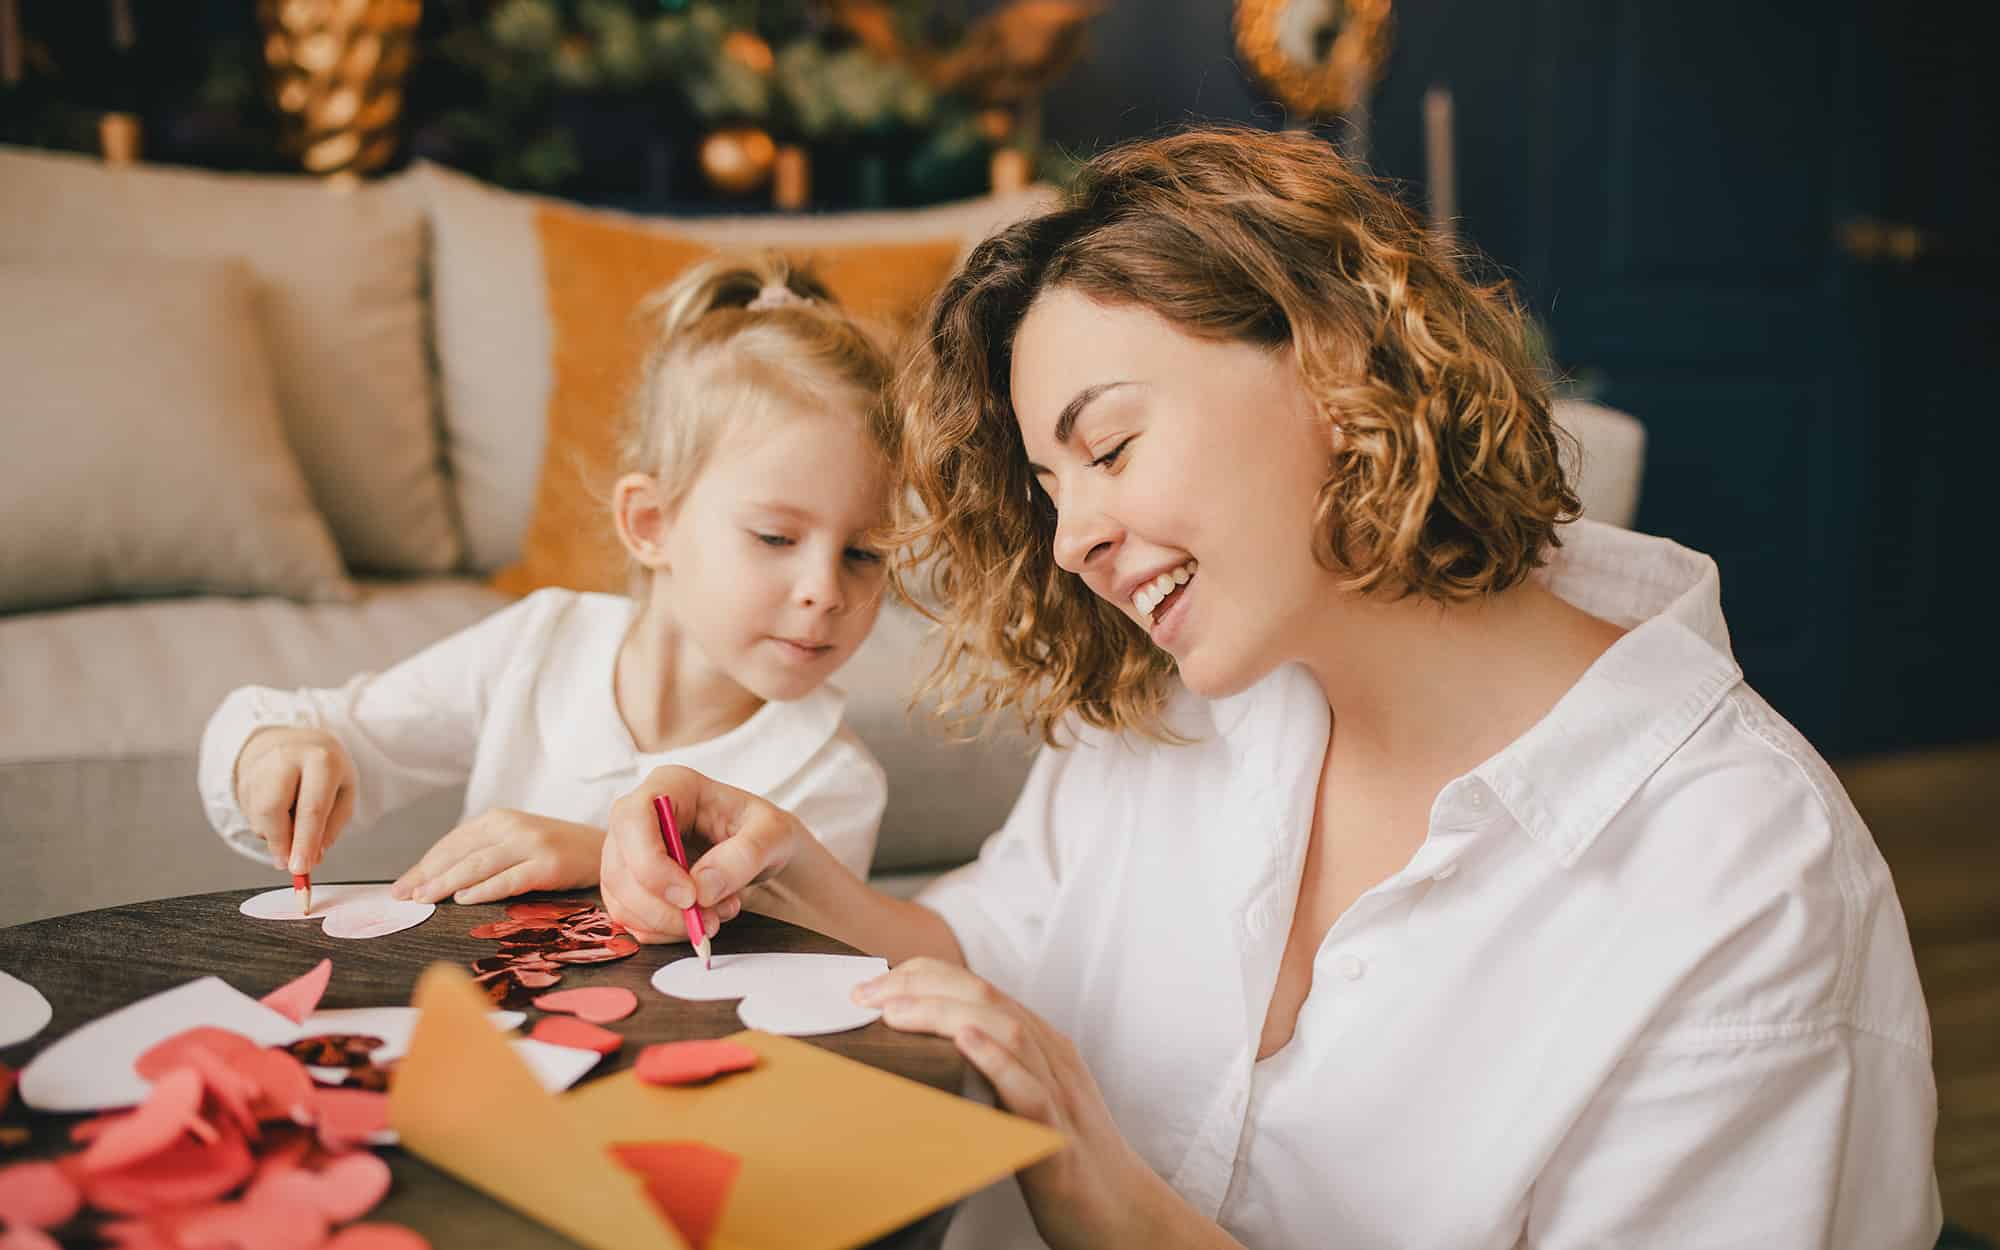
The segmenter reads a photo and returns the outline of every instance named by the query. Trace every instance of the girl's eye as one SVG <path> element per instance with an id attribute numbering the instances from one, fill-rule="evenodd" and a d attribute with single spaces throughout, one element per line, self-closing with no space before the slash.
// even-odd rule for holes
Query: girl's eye
<path id="1" fill-rule="evenodd" d="M 846 550 L 845 554 L 848 559 L 858 563 L 869 564 L 880 564 L 883 559 L 881 553 L 864 549 L 851 547 Z"/>
<path id="2" fill-rule="evenodd" d="M 1115 465 L 1133 438 L 1129 436 L 1119 442 L 1103 455 L 1087 462 L 1087 467 L 1111 467 Z"/>
<path id="3" fill-rule="evenodd" d="M 768 547 L 779 548 L 794 546 L 794 540 L 784 535 L 752 531 L 754 538 L 760 543 Z"/>

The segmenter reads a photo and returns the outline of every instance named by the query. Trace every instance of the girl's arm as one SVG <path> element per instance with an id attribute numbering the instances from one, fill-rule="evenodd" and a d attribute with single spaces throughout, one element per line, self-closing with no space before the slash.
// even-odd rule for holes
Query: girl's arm
<path id="1" fill-rule="evenodd" d="M 199 790 L 213 828 L 235 849 L 263 862 L 269 855 L 241 807 L 236 788 L 236 766 L 246 744 L 260 729 L 283 726 L 318 729 L 331 734 L 346 751 L 359 775 L 351 821 L 361 828 L 431 791 L 465 782 L 473 764 L 492 682 L 515 655 L 529 654 L 535 627 L 552 613 L 533 595 L 379 673 L 361 674 L 337 688 L 284 690 L 255 686 L 240 688 L 225 698 L 203 732 L 198 768 Z"/>

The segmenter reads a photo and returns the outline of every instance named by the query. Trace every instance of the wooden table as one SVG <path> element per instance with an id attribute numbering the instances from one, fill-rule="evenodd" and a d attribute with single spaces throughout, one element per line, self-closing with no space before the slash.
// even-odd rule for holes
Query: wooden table
<path id="1" fill-rule="evenodd" d="M 119 1007 L 204 975 L 215 975 L 250 996 L 260 997 L 330 956 L 333 976 L 322 1008 L 406 1006 L 418 973 L 439 960 L 461 966 L 497 952 L 497 942 L 468 937 L 472 927 L 504 918 L 504 904 L 462 906 L 446 903 L 424 924 L 384 937 L 357 942 L 327 937 L 316 922 L 262 922 L 240 915 L 237 904 L 258 891 L 232 891 L 143 902 L 0 928 L 0 967 L 36 987 L 51 1003 L 54 1018 L 35 1038 L 0 1050 L 0 1063 L 22 1069 L 42 1046 Z M 386 1200 L 365 1218 L 405 1224 L 425 1234 L 436 1248 L 508 1246 L 509 1250 L 561 1250 L 574 1244 L 400 1149 L 385 1149 L 396 1182 Z M 569 967 L 558 987 L 625 986 L 639 995 L 639 1011 L 612 1026 L 627 1042 L 583 1079 L 590 1080 L 627 1068 L 647 1043 L 727 1036 L 742 1029 L 733 1003 L 669 1000 L 648 984 L 657 967 L 689 954 L 686 945 L 647 946 L 621 962 Z M 806 1040 L 856 1060 L 957 1094 L 965 1071 L 957 1050 L 944 1039 L 897 1032 L 878 1022 L 861 1029 Z M 761 952 L 860 953 L 830 938 L 771 918 L 746 913 L 723 927 L 714 941 L 715 954 Z M 29 1112 L 16 1097 L 3 1122 L 30 1127 L 30 1145 L 0 1155 L 0 1163 L 64 1153 L 72 1117 Z M 940 1243 L 949 1208 L 874 1244 L 875 1250 L 917 1250 Z M 596 902 L 594 892 L 529 897 Z"/>

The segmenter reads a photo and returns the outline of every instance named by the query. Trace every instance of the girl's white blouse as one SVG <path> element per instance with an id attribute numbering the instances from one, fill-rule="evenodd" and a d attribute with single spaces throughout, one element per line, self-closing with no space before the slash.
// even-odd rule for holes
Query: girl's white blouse
<path id="1" fill-rule="evenodd" d="M 972 968 L 1046 1018 L 1079 1046 L 1130 1144 L 1199 1211 L 1257 1250 L 1705 1247 L 1930 1248 L 1941 1225 L 1931 1154 L 1936 1112 L 1928 1020 L 1901 911 L 1881 855 L 1829 768 L 1744 682 L 1729 649 L 1713 561 L 1666 541 L 1580 521 L 1540 575 L 1563 599 L 1630 629 L 1528 734 L 1438 793 L 1425 841 L 1407 866 L 1360 898 L 1326 933 L 1293 1040 L 1261 1064 L 1254 1057 L 1295 902 L 1330 711 L 1302 669 L 1284 668 L 1238 696 L 1208 702 L 1180 692 L 1169 719 L 1194 744 L 1174 747 L 1079 731 L 1075 747 L 1043 752 L 1011 817 L 978 858 L 921 896 L 951 924 Z M 997 1250 L 1040 1245 L 1012 1180 L 967 1200 L 946 1245 Z"/>
<path id="2" fill-rule="evenodd" d="M 628 597 L 548 588 L 529 596 L 382 672 L 358 675 L 338 689 L 239 688 L 224 699 L 205 728 L 199 763 L 199 786 L 211 824 L 233 848 L 265 863 L 270 858 L 235 801 L 234 760 L 252 731 L 268 725 L 315 726 L 336 734 L 354 758 L 360 779 L 352 829 L 360 830 L 428 791 L 464 784 L 464 819 L 503 807 L 603 827 L 612 802 L 660 765 L 679 764 L 760 795 L 794 812 L 849 869 L 867 876 L 887 795 L 884 771 L 842 718 L 844 695 L 827 684 L 795 702 L 768 702 L 737 728 L 710 740 L 658 753 L 639 752 L 616 707 L 612 678 L 616 656 L 636 608 Z"/>

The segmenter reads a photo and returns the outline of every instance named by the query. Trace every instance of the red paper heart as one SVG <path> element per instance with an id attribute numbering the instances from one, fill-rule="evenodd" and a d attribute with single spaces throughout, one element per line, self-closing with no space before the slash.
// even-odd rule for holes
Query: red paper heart
<path id="1" fill-rule="evenodd" d="M 78 1158 L 78 1168 L 91 1175 L 115 1171 L 158 1155 L 187 1138 L 192 1122 L 199 1120 L 204 1091 L 203 1075 L 192 1066 L 173 1070 L 155 1082 L 146 1100 L 131 1114 L 108 1126 Z"/>
<path id="2" fill-rule="evenodd" d="M 760 1060 L 757 1052 L 745 1045 L 724 1039 L 656 1044 L 643 1048 L 635 1064 L 635 1073 L 641 1081 L 657 1085 L 676 1085 L 704 1081 L 721 1074 L 753 1068 Z"/>
<path id="3" fill-rule="evenodd" d="M 388 1098 L 386 1094 L 356 1089 L 314 1087 L 311 1096 L 311 1114 L 319 1139 L 325 1148 L 332 1151 L 343 1151 L 388 1128 Z"/>
<path id="4" fill-rule="evenodd" d="M 256 1043 L 238 1033 L 210 1026 L 198 1026 L 183 1031 L 159 1042 L 138 1057 L 133 1064 L 137 1074 L 148 1081 L 156 1081 L 174 1068 L 187 1066 L 186 1052 L 192 1048 L 203 1048 L 230 1065 L 243 1055 L 261 1049 Z"/>
<path id="5" fill-rule="evenodd" d="M 555 1045 L 594 1051 L 602 1055 L 614 1054 L 622 1045 L 623 1040 L 620 1035 L 582 1020 L 569 1017 L 547 1017 L 537 1022 L 530 1035 L 535 1040 Z"/>
<path id="6" fill-rule="evenodd" d="M 33 1161 L 0 1168 L 0 1226 L 21 1225 L 36 1228 L 50 1228 L 66 1223 L 75 1216 L 82 1202 L 82 1194 L 57 1163 Z"/>
<path id="7" fill-rule="evenodd" d="M 696 1250 L 702 1250 L 712 1236 L 742 1163 L 736 1154 L 699 1142 L 617 1143 L 608 1148 L 620 1165 L 644 1177 L 648 1195 Z"/>
<path id="8" fill-rule="evenodd" d="M 321 1000 L 330 981 L 331 959 L 323 959 L 305 974 L 271 992 L 260 1000 L 264 1005 L 284 1015 L 295 1023 L 303 1025 Z"/>
<path id="9" fill-rule="evenodd" d="M 168 1208 L 206 1203 L 218 1198 L 246 1181 L 254 1170 L 254 1161 L 241 1133 L 225 1123 L 214 1142 L 205 1143 L 186 1138 L 162 1152 L 118 1170 L 81 1178 L 85 1200 L 91 1205 L 117 1214 L 142 1215 Z M 71 1174 L 76 1180 L 81 1168 Z"/>
<path id="10" fill-rule="evenodd" d="M 430 1244 L 423 1236 L 404 1226 L 385 1223 L 353 1224 L 337 1233 L 322 1250 L 431 1250 Z"/>
<path id="11" fill-rule="evenodd" d="M 317 1170 L 294 1166 L 263 1170 L 243 1195 L 248 1203 L 268 1203 L 283 1209 L 311 1209 L 331 1224 L 343 1224 L 361 1217 L 378 1205 L 391 1186 L 391 1174 L 386 1162 L 366 1151 L 356 1151 L 336 1156 Z"/>
<path id="12" fill-rule="evenodd" d="M 637 995 L 628 988 L 604 986 L 570 989 L 540 996 L 533 1000 L 535 1006 L 545 1011 L 565 1012 L 592 1023 L 602 1025 L 622 1019 L 632 1014 L 638 1006 Z M 528 984 L 524 975 L 523 983 Z"/>

